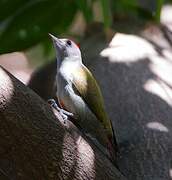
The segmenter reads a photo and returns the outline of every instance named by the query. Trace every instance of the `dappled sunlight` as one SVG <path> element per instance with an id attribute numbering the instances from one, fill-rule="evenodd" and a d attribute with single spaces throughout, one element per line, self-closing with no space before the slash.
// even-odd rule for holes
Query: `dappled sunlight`
<path id="1" fill-rule="evenodd" d="M 152 72 L 153 76 L 146 80 L 145 84 L 143 84 L 143 88 L 147 91 L 158 96 L 168 103 L 171 107 L 172 105 L 172 54 L 168 49 L 164 49 L 162 50 L 163 56 L 160 56 L 155 47 L 148 41 L 140 37 L 133 35 L 129 35 L 125 34 L 117 33 L 112 40 L 107 48 L 106 48 L 99 54 L 103 57 L 107 57 L 110 62 L 121 62 L 127 64 L 125 65 L 129 65 L 134 62 L 141 61 L 145 59 L 147 59 L 150 61 L 149 66 L 150 71 Z"/>
<path id="2" fill-rule="evenodd" d="M 150 65 L 150 68 L 153 73 L 159 78 L 166 83 L 169 84 L 170 87 L 172 87 L 172 63 L 169 61 L 164 60 L 164 58 L 158 57 L 153 57 L 153 59 L 152 57 L 153 61 Z"/>
<path id="3" fill-rule="evenodd" d="M 172 169 L 169 170 L 169 175 L 172 180 Z"/>
<path id="4" fill-rule="evenodd" d="M 149 67 L 152 72 L 156 75 L 156 77 L 153 81 L 153 79 L 149 79 L 144 85 L 144 89 L 147 91 L 157 95 L 163 99 L 165 101 L 171 106 L 172 106 L 172 65 L 170 61 L 167 61 L 162 58 L 158 56 L 156 57 L 152 57 L 152 63 L 150 63 Z"/>
<path id="5" fill-rule="evenodd" d="M 169 27 L 172 31 L 172 12 L 171 14 L 172 10 L 172 5 L 168 4 L 166 6 L 165 4 L 162 8 L 161 13 L 161 20 L 160 18 L 161 23 L 166 25 L 167 27 L 168 25 L 168 29 Z"/>
<path id="6" fill-rule="evenodd" d="M 168 132 L 169 131 L 168 128 L 161 123 L 157 122 L 149 122 L 149 124 L 148 122 L 146 126 L 151 129 L 157 131 L 164 132 Z"/>
<path id="7" fill-rule="evenodd" d="M 158 82 L 154 80 L 148 80 L 144 85 L 144 89 L 149 92 L 158 96 L 163 99 L 167 104 L 168 102 L 168 105 L 172 106 L 172 89 L 164 83 L 161 81 L 162 82 Z"/>
<path id="8" fill-rule="evenodd" d="M 170 49 L 170 51 L 166 49 L 165 49 L 163 50 L 162 51 L 163 55 L 166 59 L 167 58 L 168 61 L 172 63 L 172 51 Z"/>
<path id="9" fill-rule="evenodd" d="M 81 168 L 84 164 L 84 171 L 83 175 L 85 179 L 85 175 L 86 175 L 88 179 L 93 179 L 96 177 L 95 164 L 94 166 L 95 157 L 94 152 L 92 148 L 89 144 L 82 136 L 78 136 L 73 139 L 68 133 L 66 133 L 63 138 L 62 152 L 62 156 L 63 158 L 61 162 L 62 172 L 63 170 L 63 166 L 67 163 L 69 168 L 68 169 L 64 169 L 64 172 L 69 178 L 74 177 L 78 174 Z"/>
<path id="10" fill-rule="evenodd" d="M 77 143 L 77 150 L 79 158 L 78 159 L 77 164 L 78 168 L 80 165 L 80 167 L 84 165 L 84 170 L 87 175 L 89 174 L 88 180 L 89 179 L 94 179 L 96 175 L 95 172 L 96 171 L 90 171 L 94 169 L 95 169 L 95 157 L 94 152 L 92 148 L 87 141 L 86 141 L 82 138 L 78 138 Z M 90 174 L 90 172 L 94 172 L 94 174 Z"/>
<path id="11" fill-rule="evenodd" d="M 69 134 L 70 133 L 65 133 L 63 137 L 63 141 L 61 149 L 62 157 L 60 164 L 61 169 L 62 173 L 63 173 L 70 179 L 75 173 L 77 160 L 76 157 L 77 151 L 76 153 L 76 148 L 74 140 L 73 140 Z M 65 167 L 67 166 L 68 168 Z"/>
<path id="12" fill-rule="evenodd" d="M 14 92 L 14 89 L 13 84 L 7 73 L 1 68 L 0 69 L 0 104 L 3 104 L 1 105 L 5 106 L 7 105 L 2 103 L 6 102 L 5 103 L 7 102 L 8 103 L 10 102 Z"/>
<path id="13" fill-rule="evenodd" d="M 141 59 L 146 58 L 151 55 L 156 55 L 157 53 L 152 45 L 148 42 L 142 38 L 141 38 L 138 36 L 134 35 L 130 35 L 119 33 L 117 33 L 113 38 L 109 45 L 110 46 L 106 48 L 99 54 L 103 57 L 108 57 L 110 61 L 123 62 L 125 63 L 130 62 L 134 62 L 139 60 L 137 59 Z"/>

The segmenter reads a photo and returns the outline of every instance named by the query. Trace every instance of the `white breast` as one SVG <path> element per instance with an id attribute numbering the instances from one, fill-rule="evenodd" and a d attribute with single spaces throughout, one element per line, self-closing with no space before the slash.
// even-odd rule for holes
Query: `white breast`
<path id="1" fill-rule="evenodd" d="M 78 67 L 82 65 L 80 61 L 78 61 L 66 59 L 65 61 L 64 59 L 60 66 L 59 71 L 59 72 L 64 78 L 64 79 L 70 83 L 71 82 L 73 77 L 72 78 L 72 73 L 74 73 Z"/>
<path id="2" fill-rule="evenodd" d="M 66 109 L 71 112 L 78 116 L 86 117 L 85 116 L 86 110 L 85 112 L 86 107 L 85 107 L 86 105 L 83 99 L 77 94 L 73 88 L 72 79 L 73 79 L 73 75 L 72 75 L 78 68 L 78 66 L 81 66 L 81 63 L 75 62 L 70 62 L 64 61 L 66 62 L 62 62 L 57 75 L 57 94 L 56 92 L 58 99 L 60 99 L 62 101 L 65 106 Z"/>

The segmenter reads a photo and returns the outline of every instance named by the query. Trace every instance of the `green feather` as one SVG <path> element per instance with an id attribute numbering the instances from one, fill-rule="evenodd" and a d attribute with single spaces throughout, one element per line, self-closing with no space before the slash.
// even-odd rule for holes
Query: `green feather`
<path id="1" fill-rule="evenodd" d="M 78 68 L 73 74 L 73 81 L 72 81 L 75 87 L 90 109 L 95 115 L 100 122 L 101 122 L 103 126 L 107 131 L 107 133 L 111 136 L 113 136 L 113 131 L 111 123 L 109 119 L 105 110 L 103 98 L 99 87 L 95 79 L 89 70 L 83 65 L 82 64 L 82 68 Z"/>

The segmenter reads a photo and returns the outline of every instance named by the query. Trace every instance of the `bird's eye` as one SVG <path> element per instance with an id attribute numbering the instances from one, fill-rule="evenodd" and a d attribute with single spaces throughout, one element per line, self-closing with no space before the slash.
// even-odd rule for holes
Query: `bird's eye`
<path id="1" fill-rule="evenodd" d="M 67 45 L 71 46 L 72 42 L 69 40 L 67 40 L 66 44 L 67 42 Z"/>

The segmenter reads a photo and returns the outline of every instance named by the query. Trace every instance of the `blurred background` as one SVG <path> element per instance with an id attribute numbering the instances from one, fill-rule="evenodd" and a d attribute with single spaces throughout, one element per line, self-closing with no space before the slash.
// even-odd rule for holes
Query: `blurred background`
<path id="1" fill-rule="evenodd" d="M 167 22 L 170 18 L 170 22 L 172 22 L 170 0 L 122 0 L 118 1 L 110 0 L 70 0 L 66 1 L 56 0 L 30 0 L 26 1 L 22 0 L 0 0 L 0 64 L 2 65 L 18 78 L 25 83 L 28 81 L 31 72 L 38 67 L 53 60 L 55 55 L 52 44 L 48 36 L 48 32 L 49 32 L 59 37 L 68 37 L 83 45 L 83 41 L 91 36 L 97 35 L 97 33 L 105 33 L 109 40 L 115 32 L 131 33 L 136 34 L 152 24 L 157 24 Z"/>

